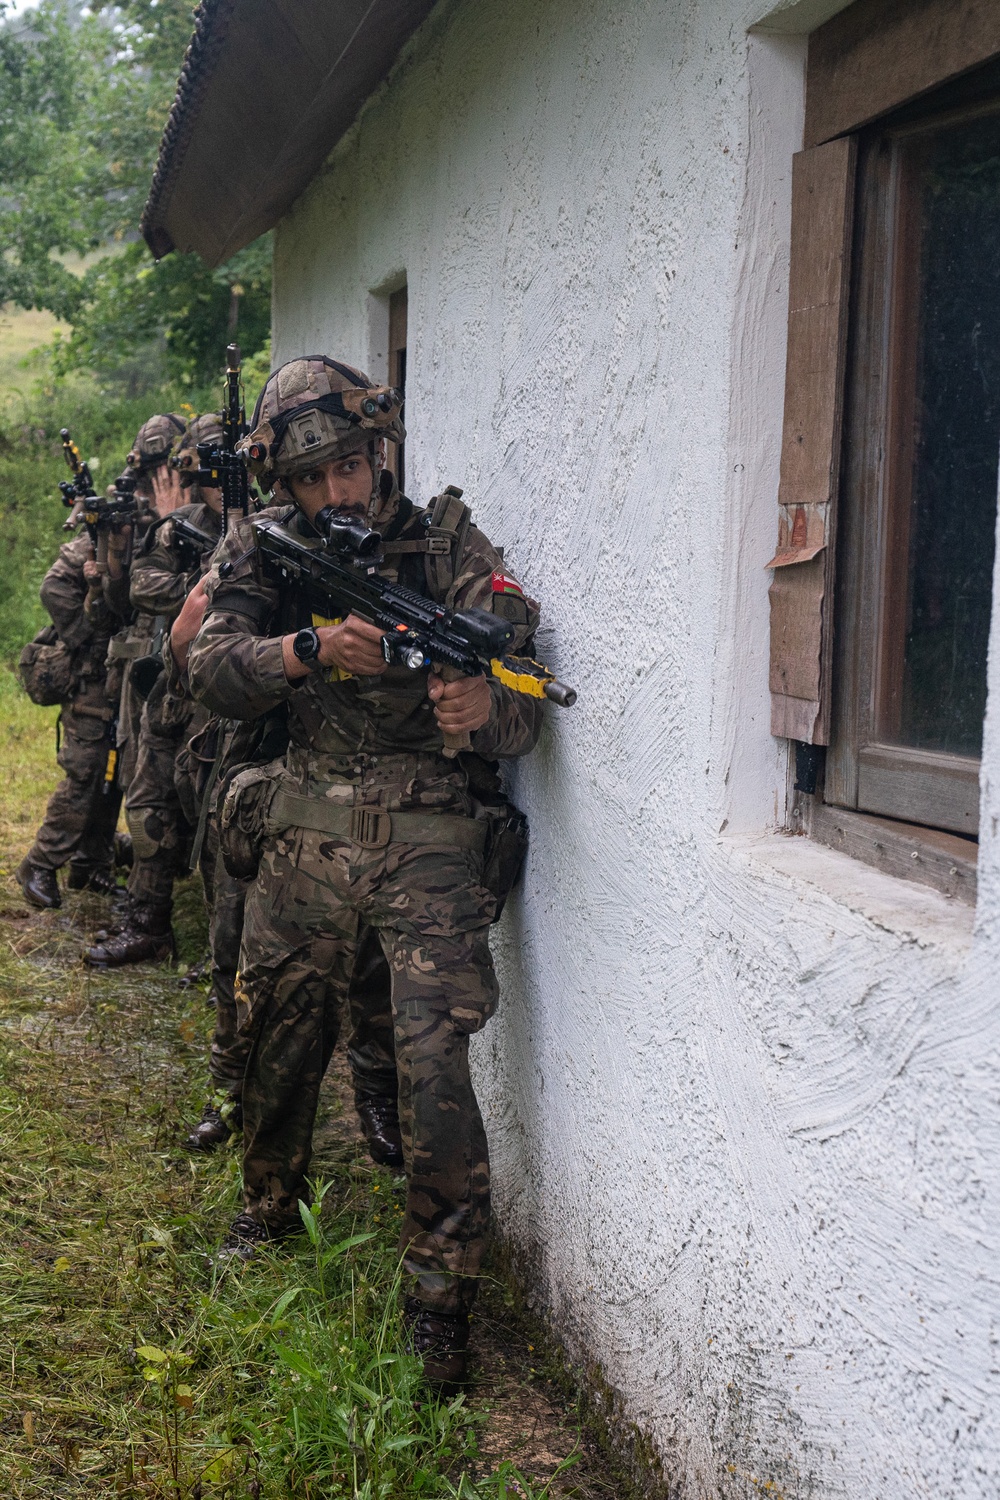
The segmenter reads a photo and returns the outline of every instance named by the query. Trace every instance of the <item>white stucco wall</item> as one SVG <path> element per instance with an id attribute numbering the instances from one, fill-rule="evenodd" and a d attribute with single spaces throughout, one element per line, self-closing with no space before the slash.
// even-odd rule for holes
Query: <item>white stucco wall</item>
<path id="1" fill-rule="evenodd" d="M 636 1422 L 654 1437 L 679 1496 L 995 1497 L 1000 1490 L 997 1219 L 1000 1200 L 1000 647 L 992 651 L 978 916 L 938 896 L 776 831 L 784 818 L 785 756 L 768 734 L 766 561 L 773 549 L 784 352 L 790 157 L 801 138 L 803 40 L 746 34 L 759 15 L 746 0 L 492 0 L 446 0 L 277 234 L 275 359 L 323 349 L 376 368 L 385 357 L 383 292 L 409 282 L 407 487 L 420 500 L 455 481 L 546 615 L 539 649 L 581 693 L 572 713 L 551 712 L 541 748 L 516 770 L 516 795 L 533 820 L 527 880 L 495 935 L 504 1002 L 475 1049 L 495 1168 L 496 1208 L 575 1355 L 596 1357 Z"/>

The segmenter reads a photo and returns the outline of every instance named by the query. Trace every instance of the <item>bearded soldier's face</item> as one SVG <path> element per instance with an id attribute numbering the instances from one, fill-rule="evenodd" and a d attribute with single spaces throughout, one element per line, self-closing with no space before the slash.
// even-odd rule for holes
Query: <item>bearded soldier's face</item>
<path id="1" fill-rule="evenodd" d="M 368 455 L 361 451 L 320 464 L 314 469 L 287 478 L 283 482 L 310 521 L 325 507 L 332 506 L 335 510 L 364 519 L 367 515 L 373 486 L 373 474 Z"/>

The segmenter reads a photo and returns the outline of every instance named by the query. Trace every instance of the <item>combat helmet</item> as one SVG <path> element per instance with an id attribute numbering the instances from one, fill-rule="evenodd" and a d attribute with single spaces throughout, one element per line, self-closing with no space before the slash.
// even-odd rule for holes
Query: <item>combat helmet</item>
<path id="1" fill-rule="evenodd" d="M 126 460 L 127 467 L 139 475 L 144 475 L 160 467 L 168 461 L 174 443 L 185 430 L 186 424 L 184 418 L 175 413 L 154 415 L 141 426 Z"/>
<path id="2" fill-rule="evenodd" d="M 197 445 L 209 443 L 220 447 L 223 440 L 222 413 L 206 413 L 194 418 L 176 440 L 169 460 L 170 466 L 178 471 L 182 486 L 188 488 L 198 481 L 200 464 Z"/>
<path id="3" fill-rule="evenodd" d="M 314 468 L 318 465 L 368 447 L 373 461 L 373 502 L 378 485 L 382 438 L 401 444 L 406 435 L 400 417 L 402 395 L 395 388 L 375 385 L 362 371 L 326 356 L 315 355 L 292 360 L 270 375 L 256 403 L 248 435 L 237 445 L 252 473 L 268 491 L 280 479 Z"/>

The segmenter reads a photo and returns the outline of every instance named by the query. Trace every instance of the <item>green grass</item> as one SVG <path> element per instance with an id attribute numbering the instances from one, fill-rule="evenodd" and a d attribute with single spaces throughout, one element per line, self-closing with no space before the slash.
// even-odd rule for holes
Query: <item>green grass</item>
<path id="1" fill-rule="evenodd" d="M 68 334 L 70 328 L 46 311 L 21 309 L 7 305 L 0 308 L 0 391 L 9 392 L 17 390 L 29 393 L 35 378 L 28 358 L 40 347 L 50 342 L 56 333 Z"/>
<path id="2" fill-rule="evenodd" d="M 301 1237 L 245 1266 L 218 1267 L 211 1255 L 240 1201 L 238 1156 L 232 1149 L 201 1159 L 178 1149 L 179 1128 L 198 1116 L 208 1085 L 205 1062 L 211 1016 L 202 989 L 181 990 L 171 965 L 98 975 L 79 964 L 81 942 L 107 909 L 96 896 L 67 897 L 62 910 L 43 914 L 28 912 L 8 874 L 30 840 L 55 777 L 50 711 L 31 706 L 8 674 L 0 674 L 0 739 L 8 772 L 0 793 L 3 882 L 0 904 L 0 1146 L 5 1168 L 5 1211 L 0 1221 L 0 1475 L 11 1500 L 65 1500 L 72 1496 L 221 1500 L 225 1496 L 478 1500 L 567 1494 L 564 1457 L 574 1438 L 564 1431 L 544 1481 L 531 1481 L 510 1461 L 533 1374 L 525 1370 L 512 1390 L 505 1453 L 483 1437 L 494 1401 L 481 1395 L 440 1404 L 426 1397 L 417 1363 L 405 1350 L 399 1321 L 395 1240 L 402 1209 L 401 1186 L 367 1160 L 350 1119 L 344 1079 L 328 1079 L 317 1133 L 316 1214 L 306 1216 Z M 178 904 L 182 956 L 188 961 L 202 952 L 205 936 L 199 889 L 189 881 Z"/>

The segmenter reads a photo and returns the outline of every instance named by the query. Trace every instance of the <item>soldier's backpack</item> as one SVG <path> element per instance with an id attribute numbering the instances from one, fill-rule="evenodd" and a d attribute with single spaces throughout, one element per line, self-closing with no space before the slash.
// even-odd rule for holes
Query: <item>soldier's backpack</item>
<path id="1" fill-rule="evenodd" d="M 18 664 L 18 676 L 26 692 L 33 702 L 42 706 L 62 705 L 74 695 L 77 684 L 78 672 L 74 654 L 59 638 L 54 626 L 50 625 L 43 628 L 22 650 Z"/>

